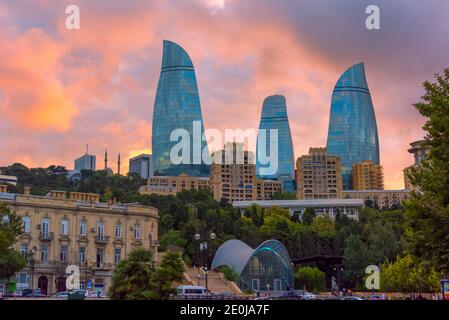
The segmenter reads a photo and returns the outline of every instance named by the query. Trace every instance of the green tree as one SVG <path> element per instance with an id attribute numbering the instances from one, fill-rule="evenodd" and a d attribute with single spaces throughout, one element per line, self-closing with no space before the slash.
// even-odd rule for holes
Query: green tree
<path id="1" fill-rule="evenodd" d="M 161 248 L 162 250 L 166 250 L 167 246 L 171 245 L 175 245 L 180 247 L 183 248 L 187 243 L 187 241 L 183 238 L 182 237 L 181 231 L 175 230 L 171 229 L 173 230 L 170 230 L 162 236 L 161 235 L 160 242 Z"/>
<path id="2" fill-rule="evenodd" d="M 405 203 L 407 223 L 407 239 L 414 255 L 435 266 L 437 270 L 443 272 L 445 276 L 449 276 L 449 247 L 446 243 L 449 243 L 449 205 L 449 69 L 446 69 L 443 75 L 436 75 L 433 83 L 428 81 L 424 83 L 425 93 L 420 102 L 415 105 L 416 109 L 427 119 L 423 129 L 427 132 L 425 143 L 430 149 L 430 154 L 418 167 L 411 170 L 410 177 L 411 182 L 417 187 L 419 191 L 413 192 L 410 200 Z"/>
<path id="3" fill-rule="evenodd" d="M 294 276 L 295 280 L 295 287 L 301 289 L 305 287 L 305 289 L 311 291 L 316 292 L 320 292 L 325 291 L 325 273 L 316 268 L 317 267 L 304 266 L 306 267 L 301 267 L 297 269 Z"/>
<path id="4" fill-rule="evenodd" d="M 344 259 L 344 277 L 354 288 L 361 284 L 362 281 L 365 274 L 365 269 L 369 264 L 369 254 L 368 247 L 365 242 L 361 240 L 360 236 L 355 235 L 351 235 L 345 240 Z"/>
<path id="5" fill-rule="evenodd" d="M 153 254 L 150 250 L 144 249 L 136 249 L 131 251 L 128 259 L 120 261 L 113 273 L 111 286 L 109 291 L 111 299 L 118 300 L 123 300 L 127 299 L 134 300 L 145 299 L 148 297 L 153 295 L 150 285 L 155 268 L 153 258 Z"/>
<path id="6" fill-rule="evenodd" d="M 307 208 L 304 212 L 302 218 L 302 222 L 304 225 L 308 225 L 312 224 L 313 220 L 316 216 L 315 210 L 310 208 Z"/>
<path id="7" fill-rule="evenodd" d="M 175 293 L 176 289 L 173 285 L 182 281 L 185 267 L 184 263 L 180 254 L 169 251 L 165 253 L 162 259 L 160 266 L 156 268 L 153 275 L 151 279 L 151 284 L 152 290 L 145 296 L 150 299 L 160 300 L 164 300 L 169 298 L 171 294 Z"/>
<path id="8" fill-rule="evenodd" d="M 422 261 L 410 255 L 407 255 L 403 257 L 397 257 L 396 261 L 383 264 L 381 268 L 381 275 L 380 279 L 381 283 L 381 290 L 387 291 L 406 292 L 438 292 L 440 288 L 439 279 L 440 281 L 441 274 L 437 272 L 434 268 L 430 268 Z"/>
<path id="9" fill-rule="evenodd" d="M 233 269 L 235 268 L 226 265 L 220 268 L 220 272 L 223 273 L 225 279 L 229 281 L 237 282 L 239 277 L 239 274 Z"/>
<path id="10" fill-rule="evenodd" d="M 13 248 L 13 246 L 17 238 L 22 232 L 22 218 L 13 212 L 5 204 L 0 204 L 0 276 L 5 278 L 6 282 L 13 275 L 25 267 L 27 262 L 27 259 Z"/>

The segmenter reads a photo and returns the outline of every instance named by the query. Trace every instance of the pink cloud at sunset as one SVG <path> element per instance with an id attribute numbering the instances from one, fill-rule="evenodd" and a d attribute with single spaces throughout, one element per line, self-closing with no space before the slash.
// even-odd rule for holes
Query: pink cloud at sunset
<path id="1" fill-rule="evenodd" d="M 420 84 L 448 66 L 449 44 L 441 40 L 449 35 L 449 24 L 440 6 L 448 6 L 437 0 L 428 0 L 425 5 L 418 1 L 378 1 L 382 16 L 382 30 L 369 32 L 364 26 L 365 8 L 370 2 L 308 0 L 298 1 L 242 0 L 94 1 L 30 1 L 5 1 L 0 6 L 0 166 L 21 162 L 28 166 L 47 166 L 58 163 L 72 169 L 74 159 L 83 154 L 88 143 L 90 153 L 97 154 L 97 164 L 101 164 L 104 150 L 108 149 L 111 168 L 116 169 L 116 158 L 120 151 L 126 172 L 129 157 L 151 151 L 151 126 L 154 100 L 160 69 L 163 39 L 168 39 L 178 43 L 189 53 L 195 66 L 206 129 L 258 128 L 262 103 L 266 96 L 277 93 L 285 95 L 296 156 L 307 153 L 310 147 L 325 146 L 332 89 L 341 73 L 353 64 L 364 61 L 376 113 L 381 151 L 381 163 L 385 168 L 386 188 L 403 188 L 402 169 L 412 163 L 412 157 L 407 151 L 410 142 L 423 138 L 422 126 L 424 121 L 413 107 L 423 93 Z M 64 27 L 65 7 L 70 4 L 79 5 L 81 13 L 81 30 L 68 30 Z"/>

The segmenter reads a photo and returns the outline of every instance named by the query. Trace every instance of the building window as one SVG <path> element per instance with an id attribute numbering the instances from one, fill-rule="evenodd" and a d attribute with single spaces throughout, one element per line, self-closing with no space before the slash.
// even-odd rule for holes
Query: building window
<path id="1" fill-rule="evenodd" d="M 68 235 L 69 223 L 70 222 L 66 219 L 62 219 L 64 220 L 61 220 L 61 235 Z"/>
<path id="2" fill-rule="evenodd" d="M 134 238 L 138 240 L 141 239 L 141 229 L 139 224 L 136 224 L 134 227 Z"/>
<path id="3" fill-rule="evenodd" d="M 118 264 L 121 260 L 121 248 L 117 248 L 115 249 L 114 260 L 115 264 Z"/>
<path id="4" fill-rule="evenodd" d="M 79 227 L 79 235 L 82 236 L 86 236 L 87 234 L 87 222 L 85 221 L 81 221 Z"/>
<path id="5" fill-rule="evenodd" d="M 29 233 L 30 231 L 30 217 L 28 216 L 24 216 L 23 218 L 22 216 L 23 227 L 23 229 L 22 227 L 24 233 Z"/>
<path id="6" fill-rule="evenodd" d="M 79 258 L 78 256 L 79 263 L 85 263 L 86 261 L 86 248 L 84 247 L 79 247 Z"/>
<path id="7" fill-rule="evenodd" d="M 60 250 L 60 262 L 67 262 L 68 250 L 68 246 L 66 245 L 61 245 Z"/>
<path id="8" fill-rule="evenodd" d="M 28 245 L 24 244 L 22 244 L 20 249 L 20 253 L 23 255 L 26 255 L 28 251 Z"/>
<path id="9" fill-rule="evenodd" d="M 99 240 L 103 240 L 104 238 L 104 223 L 102 222 L 98 222 L 97 225 L 97 236 Z"/>
<path id="10" fill-rule="evenodd" d="M 99 247 L 96 252 L 96 265 L 98 268 L 103 267 L 104 259 L 104 249 Z"/>
<path id="11" fill-rule="evenodd" d="M 41 260 L 43 263 L 47 263 L 48 261 L 48 245 L 44 244 L 43 245 L 42 244 L 40 248 L 41 256 Z"/>
<path id="12" fill-rule="evenodd" d="M 121 224 L 116 224 L 115 227 L 115 238 L 121 238 Z"/>
<path id="13" fill-rule="evenodd" d="M 29 286 L 30 281 L 30 277 L 29 275 L 24 273 L 21 273 L 16 275 L 16 282 L 19 284 L 28 284 Z"/>
<path id="14" fill-rule="evenodd" d="M 50 222 L 48 218 L 44 218 L 42 221 L 41 229 L 41 233 L 44 237 L 48 237 L 49 236 Z"/>

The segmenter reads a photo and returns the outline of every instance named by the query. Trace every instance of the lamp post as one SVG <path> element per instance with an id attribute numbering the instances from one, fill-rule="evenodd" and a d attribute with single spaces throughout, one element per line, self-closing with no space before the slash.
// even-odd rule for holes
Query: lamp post
<path id="1" fill-rule="evenodd" d="M 208 276 L 207 272 L 208 268 L 208 259 L 206 251 L 207 251 L 208 247 L 207 237 L 205 237 L 205 241 L 201 241 L 201 235 L 197 232 L 194 237 L 196 241 L 200 241 L 199 245 L 198 258 L 198 286 L 200 277 L 199 272 L 201 268 L 205 275 L 205 280 L 206 290 L 208 290 Z M 212 240 L 216 239 L 216 235 L 213 231 L 209 235 L 209 239 Z"/>
<path id="2" fill-rule="evenodd" d="M 35 264 L 35 258 L 36 246 L 34 246 L 31 251 L 31 257 L 30 261 L 31 267 L 31 290 L 34 290 L 34 282 Z"/>

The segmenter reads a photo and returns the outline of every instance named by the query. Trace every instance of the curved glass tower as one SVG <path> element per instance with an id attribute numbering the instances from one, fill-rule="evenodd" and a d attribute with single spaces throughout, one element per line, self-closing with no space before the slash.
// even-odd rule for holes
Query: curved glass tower
<path id="1" fill-rule="evenodd" d="M 327 149 L 329 154 L 341 157 L 343 188 L 346 190 L 352 188 L 351 183 L 351 173 L 352 165 L 360 162 L 364 160 L 372 160 L 376 165 L 380 163 L 378 134 L 375 114 L 369 89 L 366 80 L 364 64 L 360 62 L 346 70 L 337 82 L 332 95 L 332 99 L 327 144 Z"/>
<path id="2" fill-rule="evenodd" d="M 201 154 L 205 147 L 208 155 L 207 143 L 202 140 L 204 129 L 197 83 L 193 63 L 185 50 L 176 43 L 164 40 L 163 49 L 162 66 L 154 105 L 152 131 L 152 141 L 153 163 L 155 175 L 175 176 L 185 173 L 190 176 L 208 176 L 211 168 L 203 162 Z M 170 141 L 170 136 L 174 129 L 184 129 L 189 135 L 189 142 L 188 146 L 190 149 L 188 157 L 189 161 L 178 164 L 173 163 L 169 157 L 173 146 L 178 145 L 181 140 L 175 141 Z"/>
<path id="3" fill-rule="evenodd" d="M 266 153 L 267 158 L 270 154 L 270 129 L 278 129 L 278 166 L 276 174 L 264 175 L 261 169 L 268 168 L 270 164 L 267 164 L 262 161 L 259 154 L 260 148 L 259 141 L 260 135 L 258 138 L 256 154 L 256 175 L 262 179 L 271 179 L 278 180 L 283 182 L 283 192 L 294 192 L 294 156 L 292 138 L 287 114 L 286 101 L 285 97 L 281 95 L 273 95 L 266 98 L 263 103 L 261 118 L 259 128 L 259 136 L 261 129 L 265 129 L 266 138 L 265 142 L 266 152 L 262 152 L 262 154 Z"/>

